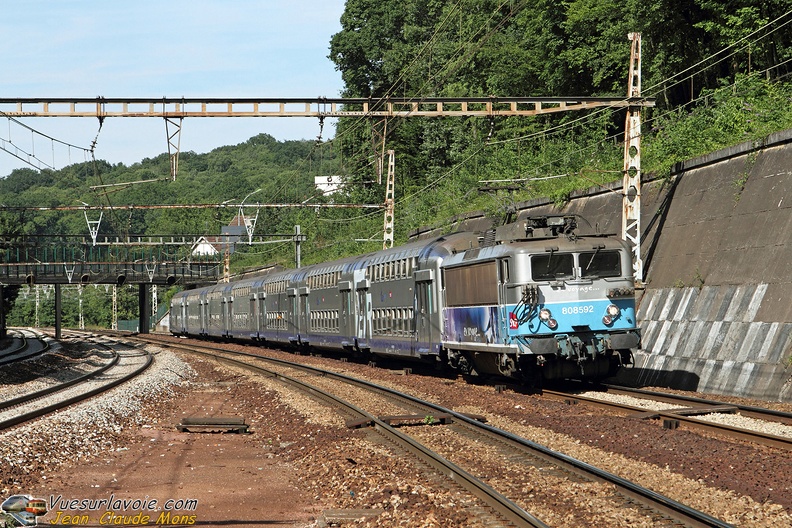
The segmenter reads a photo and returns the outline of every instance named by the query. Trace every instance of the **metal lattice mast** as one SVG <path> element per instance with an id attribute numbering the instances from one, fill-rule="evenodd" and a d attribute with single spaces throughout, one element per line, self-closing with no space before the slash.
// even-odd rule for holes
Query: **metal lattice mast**
<path id="1" fill-rule="evenodd" d="M 85 325 L 83 311 L 83 285 L 78 285 L 78 303 L 79 321 L 78 325 L 80 330 L 85 330 Z"/>
<path id="2" fill-rule="evenodd" d="M 152 305 L 151 303 L 152 310 L 152 314 L 156 321 L 158 309 L 158 301 L 157 297 L 158 293 L 158 288 L 156 284 L 151 286 Z"/>
<path id="3" fill-rule="evenodd" d="M 35 305 L 34 328 L 40 328 L 39 316 L 40 306 L 40 287 L 37 283 L 35 286 Z"/>
<path id="4" fill-rule="evenodd" d="M 113 284 L 112 289 L 112 309 L 111 330 L 118 330 L 118 319 L 117 292 L 117 286 Z"/>
<path id="5" fill-rule="evenodd" d="M 643 263 L 641 255 L 641 227 L 640 223 L 641 207 L 641 182 L 640 149 L 641 123 L 640 106 L 630 106 L 627 111 L 625 130 L 625 138 L 623 188 L 623 207 L 622 238 L 631 245 L 633 253 L 633 261 L 634 281 L 639 284 L 643 284 Z M 632 41 L 627 94 L 628 99 L 640 97 L 641 91 L 641 33 L 630 33 L 627 38 Z"/>
<path id="6" fill-rule="evenodd" d="M 395 155 L 394 150 L 388 150 L 388 167 L 386 188 L 384 221 L 383 238 L 383 249 L 392 248 L 394 243 L 394 213 L 395 205 L 394 201 L 395 187 Z"/>

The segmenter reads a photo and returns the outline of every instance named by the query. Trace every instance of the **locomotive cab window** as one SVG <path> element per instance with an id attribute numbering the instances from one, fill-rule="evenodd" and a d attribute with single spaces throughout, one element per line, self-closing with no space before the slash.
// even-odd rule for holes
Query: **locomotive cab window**
<path id="1" fill-rule="evenodd" d="M 546 281 L 570 279 L 574 278 L 574 263 L 573 254 L 565 253 L 561 254 L 554 252 L 549 252 L 545 254 L 531 255 L 531 276 L 534 281 Z"/>
<path id="2" fill-rule="evenodd" d="M 581 278 L 594 278 L 617 277 L 621 277 L 621 256 L 619 252 L 615 251 L 593 251 L 580 253 L 579 258 L 579 263 L 581 270 Z"/>

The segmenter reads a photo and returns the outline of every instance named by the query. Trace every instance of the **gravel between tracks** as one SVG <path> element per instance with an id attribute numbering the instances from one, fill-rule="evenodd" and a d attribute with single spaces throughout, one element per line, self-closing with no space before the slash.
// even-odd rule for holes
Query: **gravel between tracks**
<path id="1" fill-rule="evenodd" d="M 792 483 L 786 476 L 792 473 L 792 461 L 787 452 L 743 442 L 711 437 L 687 430 L 666 430 L 657 422 L 641 422 L 580 405 L 572 406 L 534 396 L 509 391 L 498 395 L 491 386 L 473 384 L 457 379 L 414 375 L 405 377 L 398 371 L 371 368 L 353 363 L 340 364 L 336 361 L 302 356 L 301 361 L 371 379 L 383 385 L 410 392 L 456 410 L 486 415 L 493 424 L 635 481 L 677 500 L 698 507 L 717 517 L 740 526 L 792 526 Z"/>
<path id="2" fill-rule="evenodd" d="M 61 493 L 101 496 L 116 487 L 118 492 L 148 494 L 151 488 L 102 481 L 97 487 L 97 476 L 120 467 L 130 472 L 145 459 L 197 475 L 203 467 L 190 457 L 202 457 L 206 466 L 233 451 L 235 457 L 254 457 L 261 489 L 270 484 L 288 492 L 287 505 L 259 498 L 254 507 L 232 508 L 251 500 L 238 476 L 226 483 L 229 489 L 203 489 L 198 521 L 250 526 L 250 519 L 268 519 L 286 526 L 319 525 L 322 512 L 333 509 L 368 509 L 379 516 L 359 523 L 374 526 L 474 526 L 476 503 L 424 476 L 424 469 L 407 464 L 387 446 L 369 442 L 371 432 L 346 430 L 342 420 L 311 400 L 286 389 L 270 379 L 251 381 L 247 376 L 207 362 L 185 358 L 190 367 L 171 352 L 159 353 L 157 365 L 137 389 L 129 386 L 78 411 L 71 410 L 3 435 L 0 453 L 8 470 L 3 472 L 3 493 Z M 474 385 L 461 380 L 414 375 L 311 357 L 301 359 L 419 395 L 460 411 L 486 415 L 491 423 L 621 475 L 739 526 L 792 526 L 792 485 L 789 481 L 792 465 L 787 452 L 704 436 L 685 430 L 668 431 L 654 423 L 637 422 L 578 405 L 572 406 L 510 391 L 498 395 L 490 386 Z M 173 427 L 183 415 L 196 412 L 244 415 L 252 425 L 253 435 L 192 435 L 175 433 Z M 187 478 L 173 483 L 158 483 L 180 496 L 198 493 Z M 553 518 L 553 526 L 579 526 L 579 522 Z M 526 490 L 526 501 L 532 492 L 542 501 L 544 489 Z M 627 525 L 628 519 L 610 518 L 612 525 Z"/>

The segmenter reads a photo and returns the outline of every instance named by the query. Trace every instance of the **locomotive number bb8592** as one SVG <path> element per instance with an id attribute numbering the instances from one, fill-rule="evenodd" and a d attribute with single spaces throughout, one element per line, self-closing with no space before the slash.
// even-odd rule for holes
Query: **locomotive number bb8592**
<path id="1" fill-rule="evenodd" d="M 398 357 L 439 363 L 466 373 L 504 376 L 527 380 L 570 378 L 595 379 L 614 374 L 619 367 L 632 361 L 631 351 L 641 343 L 636 321 L 635 298 L 630 248 L 622 241 L 609 235 L 576 236 L 574 216 L 530 218 L 524 223 L 524 235 L 502 239 L 465 231 L 369 254 L 178 293 L 171 301 L 170 329 L 177 335 L 243 339 L 293 346 L 345 350 L 352 354 Z"/>

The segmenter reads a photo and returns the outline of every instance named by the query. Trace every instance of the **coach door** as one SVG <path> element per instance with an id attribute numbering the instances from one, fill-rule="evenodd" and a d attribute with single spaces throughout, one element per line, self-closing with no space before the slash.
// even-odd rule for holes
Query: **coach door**
<path id="1" fill-rule="evenodd" d="M 180 314 L 180 328 L 178 329 L 180 333 L 184 333 L 187 331 L 188 321 L 187 317 L 188 315 L 188 300 L 183 296 L 180 300 L 179 312 Z"/>
<path id="2" fill-rule="evenodd" d="M 299 297 L 299 331 L 302 339 L 306 338 L 310 332 L 310 313 L 309 298 L 310 288 L 306 287 L 302 287 L 298 289 Z"/>
<path id="3" fill-rule="evenodd" d="M 232 309 L 233 298 L 230 296 L 222 296 L 222 328 L 221 334 L 225 336 L 231 335 L 233 330 L 232 325 Z"/>
<path id="4" fill-rule="evenodd" d="M 369 348 L 369 342 L 371 335 L 371 306 L 370 281 L 365 278 L 365 270 L 355 270 L 354 275 L 356 302 L 356 329 L 355 336 L 358 342 L 359 348 Z"/>
<path id="5" fill-rule="evenodd" d="M 299 339 L 299 332 L 300 332 L 298 319 L 299 313 L 299 308 L 297 304 L 297 288 L 288 288 L 287 291 L 287 319 L 289 342 L 296 343 Z"/>
<path id="6" fill-rule="evenodd" d="M 256 300 L 257 295 L 254 291 L 249 294 L 248 315 L 246 327 L 247 332 L 252 337 L 257 337 L 261 329 L 259 325 L 259 319 Z"/>
<path id="7" fill-rule="evenodd" d="M 201 298 L 199 301 L 199 325 L 201 334 L 206 335 L 208 326 L 208 311 L 209 307 L 208 305 L 209 301 L 205 298 Z"/>
<path id="8" fill-rule="evenodd" d="M 354 316 L 355 311 L 355 307 L 352 289 L 352 282 L 348 281 L 339 281 L 339 293 L 341 305 L 339 326 L 340 325 L 339 331 L 342 338 L 342 345 L 346 347 L 352 344 L 349 338 L 355 335 L 355 328 L 354 324 L 356 320 Z"/>
<path id="9" fill-rule="evenodd" d="M 414 348 L 413 352 L 416 354 L 425 354 L 430 352 L 431 345 L 433 337 L 432 326 L 433 314 L 436 309 L 436 305 L 433 298 L 433 270 L 421 270 L 415 272 L 416 289 L 415 304 L 415 335 Z"/>
<path id="10" fill-rule="evenodd" d="M 254 294 L 256 309 L 254 313 L 256 314 L 256 321 L 258 336 L 262 337 L 266 329 L 267 318 L 266 309 L 266 292 L 262 291 Z"/>

